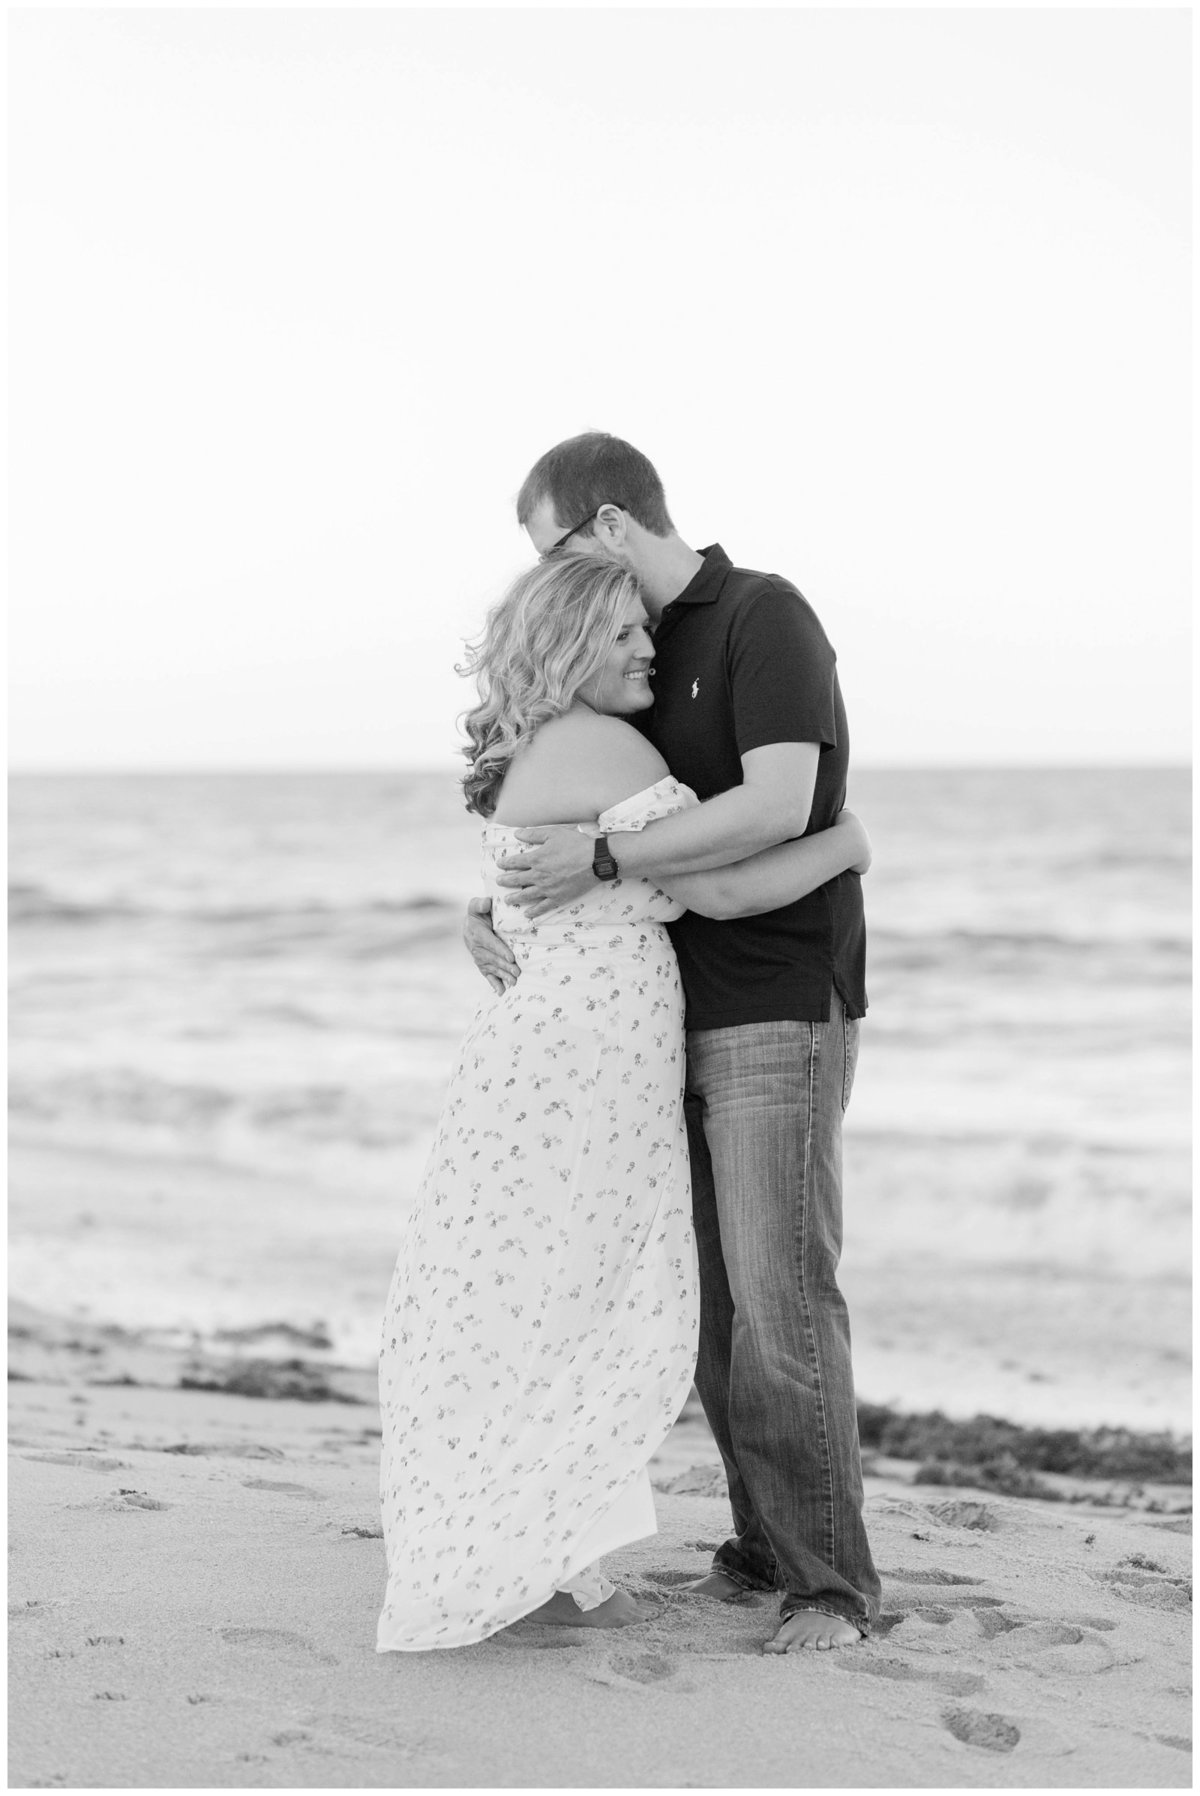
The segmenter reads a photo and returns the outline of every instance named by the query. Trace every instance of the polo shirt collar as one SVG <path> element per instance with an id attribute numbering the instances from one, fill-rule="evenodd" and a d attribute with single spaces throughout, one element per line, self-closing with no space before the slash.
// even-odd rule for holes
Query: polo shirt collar
<path id="1" fill-rule="evenodd" d="M 704 557 L 704 563 L 674 602 L 680 604 L 705 604 L 715 602 L 719 597 L 727 575 L 733 564 L 719 543 L 697 551 Z"/>

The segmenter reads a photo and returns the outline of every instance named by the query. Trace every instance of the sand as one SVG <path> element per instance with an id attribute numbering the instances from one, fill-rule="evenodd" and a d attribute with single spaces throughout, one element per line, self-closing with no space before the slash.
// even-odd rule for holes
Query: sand
<path id="1" fill-rule="evenodd" d="M 608 1560 L 610 1574 L 659 1604 L 650 1622 L 610 1634 L 523 1624 L 474 1648 L 420 1655 L 377 1655 L 372 1644 L 384 1573 L 376 1493 L 379 1424 L 367 1375 L 330 1376 L 347 1401 L 273 1401 L 174 1388 L 179 1367 L 132 1342 L 76 1331 L 72 1348 L 32 1332 L 18 1345 L 11 1406 L 10 1775 L 13 1787 L 438 1788 L 452 1787 L 1153 1788 L 1190 1785 L 1190 1514 L 1005 1499 L 911 1484 L 903 1466 L 868 1479 L 868 1521 L 884 1584 L 883 1621 L 870 1643 L 838 1654 L 763 1657 L 776 1606 L 764 1596 L 730 1608 L 682 1592 L 724 1534 L 728 1512 L 702 1428 L 681 1425 L 656 1463 L 660 1533 Z M 97 1384 L 116 1376 L 160 1383 Z"/>

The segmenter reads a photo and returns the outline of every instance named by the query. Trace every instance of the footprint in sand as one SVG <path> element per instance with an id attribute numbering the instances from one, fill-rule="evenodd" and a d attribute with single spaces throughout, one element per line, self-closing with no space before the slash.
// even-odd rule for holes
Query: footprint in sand
<path id="1" fill-rule="evenodd" d="M 115 1458 L 94 1455 L 82 1452 L 50 1452 L 28 1453 L 22 1455 L 27 1461 L 83 1468 L 95 1471 L 114 1471 L 120 1469 L 129 1469 L 128 1463 Z"/>
<path id="2" fill-rule="evenodd" d="M 923 1506 L 928 1514 L 943 1525 L 978 1532 L 992 1532 L 1000 1530 L 1003 1524 L 994 1510 L 985 1503 L 973 1500 L 963 1499 Z"/>
<path id="3" fill-rule="evenodd" d="M 1073 1676 L 1092 1674 L 1110 1669 L 1115 1654 L 1099 1635 L 1113 1630 L 1113 1623 L 1104 1623 L 1098 1631 L 1086 1621 L 1048 1620 L 1017 1612 L 995 1600 L 976 1596 L 955 1602 L 953 1594 L 934 1603 L 919 1603 L 883 1613 L 875 1631 L 906 1650 L 922 1654 L 983 1651 L 992 1662 Z"/>
<path id="4" fill-rule="evenodd" d="M 1002 1607 L 998 1607 L 973 1610 L 968 1608 L 965 1612 L 971 1616 L 981 1635 L 988 1641 L 1015 1631 L 1023 1625 L 1018 1618 L 1005 1613 Z"/>
<path id="5" fill-rule="evenodd" d="M 882 1577 L 902 1583 L 954 1587 L 974 1587 L 985 1583 L 983 1579 L 940 1569 L 922 1569 L 900 1568 L 881 1573 Z"/>
<path id="6" fill-rule="evenodd" d="M 437 1743 L 426 1734 L 407 1732 L 403 1726 L 371 1714 L 349 1715 L 344 1713 L 318 1714 L 314 1712 L 303 1718 L 308 1726 L 330 1733 L 342 1743 L 341 1750 L 345 1750 L 344 1742 L 376 1749 L 383 1749 L 406 1758 L 430 1757 L 442 1762 L 446 1756 Z"/>
<path id="7" fill-rule="evenodd" d="M 1192 1604 L 1192 1589 L 1190 1579 L 1152 1573 L 1118 1566 L 1109 1570 L 1090 1573 L 1094 1580 L 1109 1587 L 1113 1594 L 1125 1601 L 1159 1610 L 1182 1612 L 1189 1610 Z"/>
<path id="8" fill-rule="evenodd" d="M 283 1460 L 287 1457 L 281 1449 L 261 1443 L 236 1443 L 230 1444 L 185 1442 L 166 1445 L 159 1450 L 169 1454 L 193 1456 L 218 1456 L 266 1460 Z"/>
<path id="9" fill-rule="evenodd" d="M 50 1608 L 59 1606 L 55 1604 L 50 1604 L 42 1599 L 30 1598 L 22 1601 L 14 1600 L 8 1604 L 7 1613 L 10 1620 L 37 1618 L 48 1612 Z"/>
<path id="10" fill-rule="evenodd" d="M 985 1680 L 981 1675 L 973 1673 L 944 1671 L 859 1652 L 838 1652 L 832 1656 L 832 1664 L 839 1670 L 852 1674 L 862 1674 L 898 1682 L 928 1684 L 949 1695 L 972 1695 L 982 1688 Z"/>
<path id="11" fill-rule="evenodd" d="M 1008 1753 L 1014 1750 L 1021 1738 L 1019 1728 L 1002 1715 L 961 1709 L 946 1712 L 942 1718 L 943 1726 L 957 1739 L 967 1745 L 998 1753 Z"/>
<path id="12" fill-rule="evenodd" d="M 682 1668 L 680 1662 L 665 1652 L 651 1650 L 634 1653 L 614 1653 L 606 1660 L 581 1667 L 583 1674 L 590 1681 L 611 1687 L 660 1688 L 670 1686 L 682 1693 L 696 1688 L 688 1679 L 678 1676 Z"/>
<path id="13" fill-rule="evenodd" d="M 997 1655 L 1006 1662 L 1029 1669 L 1054 1672 L 1069 1676 L 1088 1675 L 1108 1670 L 1116 1660 L 1113 1651 L 1099 1636 L 1083 1628 L 1055 1621 L 1028 1620 L 1007 1633 L 997 1645 Z"/>
<path id="14" fill-rule="evenodd" d="M 279 1493 L 308 1500 L 323 1500 L 322 1493 L 300 1484 L 266 1479 L 245 1479 L 241 1481 L 245 1488 L 278 1492 Z"/>
<path id="15" fill-rule="evenodd" d="M 227 1626 L 216 1630 L 220 1637 L 229 1645 L 284 1652 L 298 1652 L 315 1662 L 326 1665 L 334 1665 L 339 1662 L 334 1656 L 322 1653 L 303 1636 L 292 1631 L 244 1626 Z"/>

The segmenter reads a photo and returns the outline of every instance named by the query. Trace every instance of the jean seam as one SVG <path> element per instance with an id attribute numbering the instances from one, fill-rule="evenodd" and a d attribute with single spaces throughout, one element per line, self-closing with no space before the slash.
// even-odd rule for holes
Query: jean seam
<path id="1" fill-rule="evenodd" d="M 834 1490 L 824 1383 L 824 1375 L 816 1329 L 813 1325 L 807 1278 L 812 1189 L 812 1142 L 817 1082 L 821 1046 L 819 1024 L 809 1023 L 810 1049 L 802 1179 L 800 1282 L 805 1328 L 809 1341 L 816 1378 L 816 1391 L 820 1421 L 819 1435 L 825 1499 L 825 1525 L 823 1530 L 826 1549 L 826 1562 L 836 1569 L 836 1524 L 834 1514 Z"/>

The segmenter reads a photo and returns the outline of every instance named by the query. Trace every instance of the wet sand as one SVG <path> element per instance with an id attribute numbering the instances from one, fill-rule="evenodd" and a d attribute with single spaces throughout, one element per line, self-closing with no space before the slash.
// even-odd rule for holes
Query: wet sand
<path id="1" fill-rule="evenodd" d="M 1012 1193 L 1033 1181 L 1036 1161 L 1012 1163 L 1000 1149 L 988 1160 L 951 1141 L 920 1151 L 886 1132 L 847 1138 L 847 1240 L 839 1276 L 853 1320 L 856 1381 L 861 1398 L 914 1411 L 937 1408 L 961 1417 L 983 1411 L 1026 1424 L 1060 1427 L 1121 1425 L 1148 1431 L 1190 1429 L 1190 1298 L 1186 1175 L 1163 1149 L 1160 1213 L 1148 1202 L 1135 1233 L 1126 1206 L 1097 1202 L 1093 1248 L 1085 1252 L 1066 1205 L 1012 1208 Z M 327 1337 L 331 1358 L 371 1365 L 403 1210 L 394 1192 L 415 1189 L 428 1147 L 423 1133 L 375 1184 L 293 1173 L 285 1176 L 166 1154 L 156 1157 L 23 1138 L 17 1133 L 10 1152 L 10 1288 L 43 1309 L 153 1333 L 178 1345 L 286 1323 L 311 1355 Z M 1152 1184 L 1156 1166 L 1135 1158 L 1139 1179 Z M 965 1189 L 981 1199 L 964 1205 Z"/>

